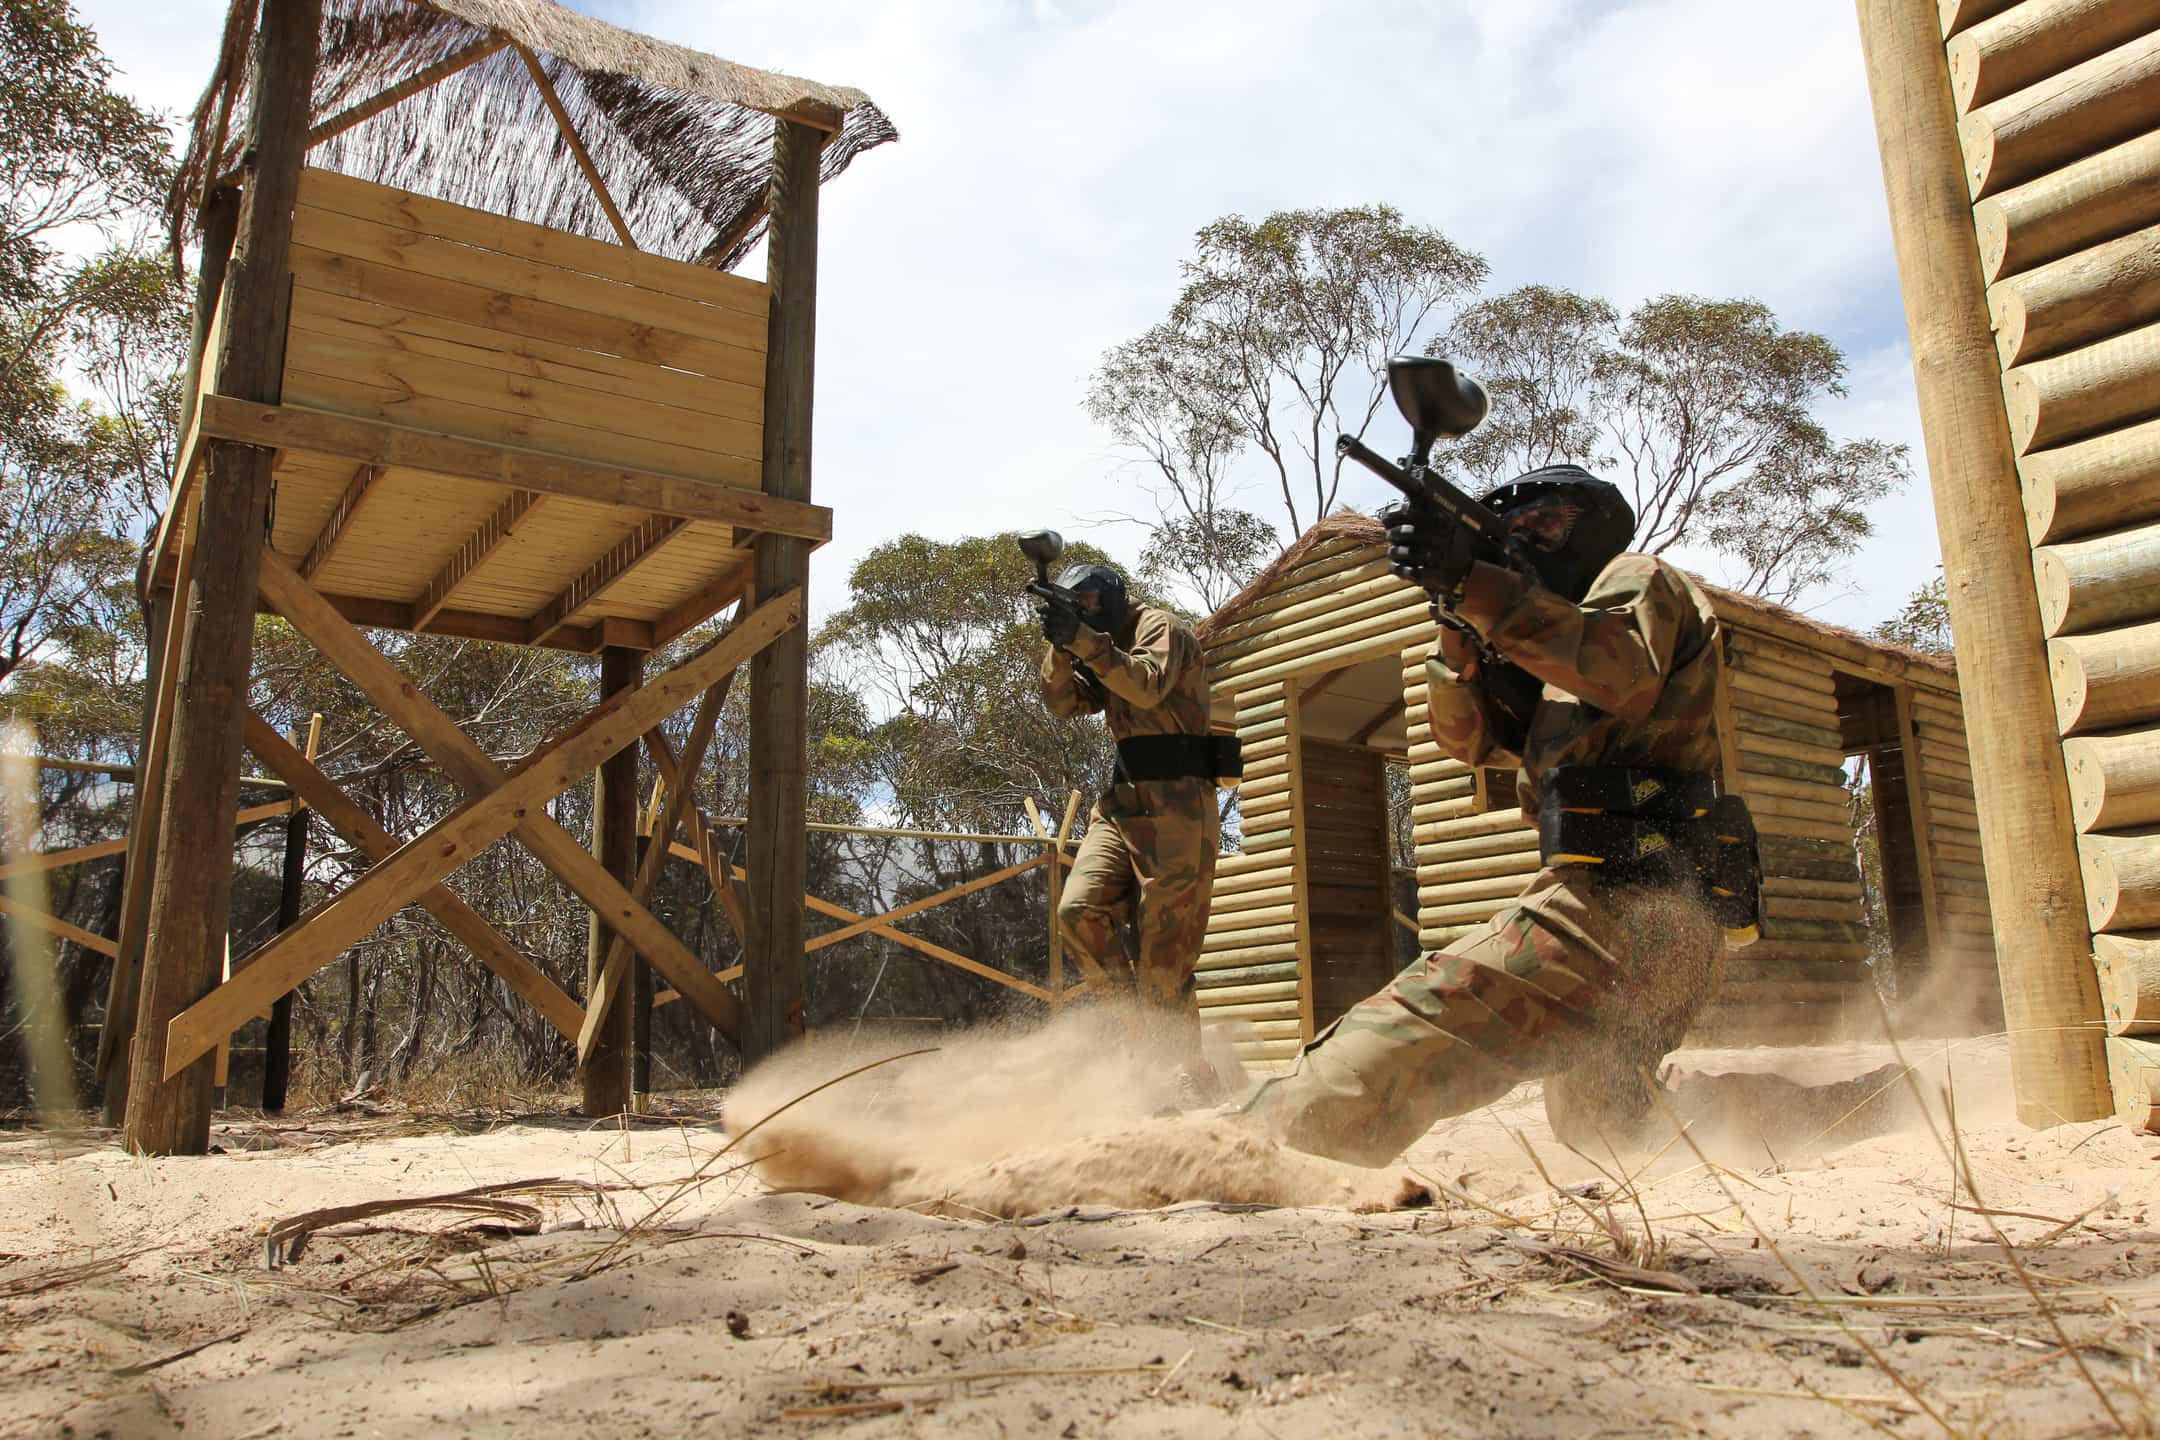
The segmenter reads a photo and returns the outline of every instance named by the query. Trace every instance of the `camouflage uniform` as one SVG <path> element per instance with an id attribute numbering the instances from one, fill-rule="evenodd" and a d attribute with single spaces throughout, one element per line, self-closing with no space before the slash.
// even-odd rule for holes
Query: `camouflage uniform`
<path id="1" fill-rule="evenodd" d="M 1098 799 L 1062 894 L 1057 919 L 1088 978 L 1104 976 L 1158 1010 L 1197 1020 L 1191 1001 L 1193 972 L 1204 936 L 1219 843 L 1219 815 L 1213 778 L 1112 784 Z M 1205 657 L 1193 632 L 1170 612 L 1140 606 L 1132 615 L 1127 649 L 1084 625 L 1070 646 L 1099 682 L 1093 689 L 1077 674 L 1066 651 L 1052 647 L 1042 661 L 1040 682 L 1047 707 L 1061 718 L 1103 712 L 1113 737 L 1209 734 Z"/>
<path id="2" fill-rule="evenodd" d="M 1248 1111 L 1296 1148 L 1376 1166 L 1391 1160 L 1438 1119 L 1490 1103 L 1524 1080 L 1546 1076 L 1547 1109 L 1563 1141 L 1592 1145 L 1600 1132 L 1617 1141 L 1650 1107 L 1643 1075 L 1677 1044 L 1718 981 L 1723 932 L 1692 892 L 1601 883 L 1593 867 L 1557 865 L 1540 870 L 1516 900 L 1477 932 L 1415 962 L 1307 1045 L 1293 1073 L 1264 1087 Z M 1440 748 L 1473 767 L 1518 763 L 1517 793 L 1526 820 L 1534 820 L 1541 776 L 1559 765 L 1639 766 L 1716 772 L 1719 758 L 1713 703 L 1721 660 L 1717 622 L 1705 593 L 1679 570 L 1647 556 L 1625 553 L 1605 567 L 1580 607 L 1503 569 L 1479 563 L 1470 575 L 1459 610 L 1506 656 L 1546 684 L 1520 756 L 1501 748 L 1479 687 L 1434 656 L 1427 665 L 1432 733 Z"/>

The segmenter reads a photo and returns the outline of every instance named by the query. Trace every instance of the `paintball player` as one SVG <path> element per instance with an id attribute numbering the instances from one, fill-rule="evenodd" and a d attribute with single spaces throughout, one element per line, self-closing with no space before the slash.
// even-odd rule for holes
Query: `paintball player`
<path id="1" fill-rule="evenodd" d="M 1584 1150 L 1625 1143 L 1652 1114 L 1649 1073 L 1680 1040 L 1720 977 L 1725 925 L 1750 940 L 1756 881 L 1752 827 L 1738 801 L 1713 799 L 1719 748 L 1712 726 L 1721 655 L 1719 626 L 1705 593 L 1681 571 L 1651 556 L 1625 553 L 1636 518 L 1617 488 L 1570 464 L 1533 470 L 1484 497 L 1526 567 L 1480 559 L 1466 533 L 1417 500 L 1383 510 L 1392 572 L 1426 589 L 1443 628 L 1427 668 L 1431 734 L 1441 750 L 1472 767 L 1514 766 L 1523 818 L 1539 824 L 1542 870 L 1484 928 L 1418 960 L 1306 1045 L 1294 1071 L 1260 1090 L 1245 1113 L 1295 1148 L 1373 1166 L 1391 1161 L 1438 1119 L 1490 1104 L 1523 1080 L 1544 1077 L 1546 1107 L 1559 1139 Z M 1745 830 L 1744 878 L 1732 880 L 1747 920 L 1712 914 L 1708 856 L 1732 829 Z M 1496 695 L 1528 697 L 1512 718 Z"/>
<path id="2" fill-rule="evenodd" d="M 1039 667 L 1045 704 L 1059 718 L 1104 713 L 1118 753 L 1112 784 L 1097 799 L 1060 901 L 1058 921 L 1085 974 L 1133 996 L 1148 1019 L 1160 1022 L 1182 1059 L 1177 1083 L 1188 1102 L 1211 1102 L 1217 1082 L 1201 1055 L 1192 979 L 1204 936 L 1218 851 L 1220 820 L 1216 802 L 1217 747 L 1209 732 L 1207 674 L 1201 646 L 1190 628 L 1168 611 L 1130 604 L 1122 575 L 1106 565 L 1075 564 L 1057 582 L 1077 603 L 1048 598 L 1041 607 L 1042 630 L 1050 646 Z"/>

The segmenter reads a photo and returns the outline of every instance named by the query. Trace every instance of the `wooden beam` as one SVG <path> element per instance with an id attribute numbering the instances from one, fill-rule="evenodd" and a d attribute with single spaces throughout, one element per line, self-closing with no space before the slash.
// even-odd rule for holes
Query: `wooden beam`
<path id="1" fill-rule="evenodd" d="M 692 799 L 684 815 L 696 847 L 689 854 L 706 872 L 722 911 L 746 951 L 749 943 L 749 925 L 745 906 L 730 868 L 720 862 L 714 828 Z M 672 748 L 661 731 L 656 727 L 645 736 L 647 751 L 653 760 L 662 784 L 672 790 L 679 772 Z M 682 847 L 674 845 L 672 836 L 664 836 L 672 853 L 683 854 Z"/>
<path id="2" fill-rule="evenodd" d="M 868 931 L 884 927 L 1049 864 L 1050 857 L 1047 853 L 987 874 L 892 909 L 873 917 L 866 917 L 841 928 L 812 938 L 805 945 L 806 954 L 840 943 Z"/>
<path id="3" fill-rule="evenodd" d="M 597 909 L 589 918 L 585 1015 L 578 1039 L 582 1114 L 593 1119 L 627 1112 L 631 1102 L 631 1007 L 610 1005 L 612 990 L 603 988 L 604 975 L 612 962 L 619 976 L 628 969 L 632 950 L 607 924 Z M 635 884 L 644 878 L 637 854 L 637 748 L 634 742 L 609 757 L 593 775 L 593 852 L 612 877 L 629 888 L 633 904 L 648 906 L 652 887 Z M 601 655 L 600 697 L 603 702 L 635 689 L 641 677 L 640 653 L 609 646 Z M 700 703 L 701 717 L 710 704 L 711 690 Z M 614 951 L 621 951 L 621 961 L 612 960 Z"/>
<path id="4" fill-rule="evenodd" d="M 553 85 L 533 52 L 520 43 L 516 48 L 566 143 L 625 249 L 636 251 L 639 247 L 576 130 Z"/>
<path id="5" fill-rule="evenodd" d="M 1903 686 L 1895 688 L 1897 740 L 1902 752 L 1908 813 L 1913 832 L 1915 860 L 1918 868 L 1926 936 L 1931 948 L 1946 942 L 1934 865 L 1935 844 L 1926 787 L 1925 763 L 1919 749 L 1911 691 Z"/>
<path id="6" fill-rule="evenodd" d="M 1052 997 L 1046 989 L 889 925 L 873 923 L 870 932 L 969 973 L 980 976 L 1047 1003 Z M 815 912 L 850 923 L 871 919 L 815 895 L 805 894 L 801 899 L 802 905 Z M 669 847 L 676 855 L 696 861 L 697 853 L 676 841 Z M 747 872 L 741 867 L 731 867 L 734 876 L 747 880 Z"/>
<path id="7" fill-rule="evenodd" d="M 116 942 L 39 910 L 17 904 L 6 897 L 0 895 L 0 915 L 9 916 L 18 923 L 47 933 L 108 957 L 117 957 L 118 947 Z"/>
<path id="8" fill-rule="evenodd" d="M 27 856 L 0 866 L 0 879 L 17 874 L 47 871 L 122 853 L 132 844 L 130 838 L 124 837 L 88 845 Z M 235 827 L 243 827 L 274 816 L 291 813 L 295 807 L 293 801 L 276 801 L 242 809 L 235 816 Z"/>
<path id="9" fill-rule="evenodd" d="M 540 506 L 545 497 L 535 491 L 516 490 L 468 537 L 413 601 L 412 630 L 425 630 L 443 610 L 454 592 L 483 562 L 514 534 L 518 526 Z"/>
<path id="10" fill-rule="evenodd" d="M 687 522 L 672 516 L 649 516 L 535 613 L 527 622 L 526 644 L 542 644 L 564 626 L 573 614 L 602 596 L 685 530 Z"/>
<path id="11" fill-rule="evenodd" d="M 574 1041 L 582 1020 L 582 1009 L 530 960 L 445 885 L 438 884 L 416 896 L 415 902 L 565 1038 Z M 267 765 L 282 772 L 308 800 L 311 809 L 373 863 L 380 863 L 398 850 L 399 842 L 272 726 L 251 710 L 243 719 L 246 743 Z"/>
<path id="12" fill-rule="evenodd" d="M 270 453 L 248 444 L 211 444 L 200 512 L 201 543 L 217 563 L 196 566 L 188 591 L 177 596 L 173 626 L 184 631 L 162 805 L 164 818 L 154 860 L 123 1145 L 147 1155 L 202 1154 L 208 1146 L 213 1077 L 210 1064 L 173 1064 L 165 1053 L 169 1022 L 216 986 L 228 933 L 233 850 L 228 836 L 237 805 L 241 725 L 249 682 L 258 568 L 273 477 Z M 283 0 L 264 9 L 253 55 L 248 150 L 254 161 L 222 302 L 215 391 L 274 407 L 281 398 L 283 344 L 290 290 L 288 256 L 318 45 L 322 0 Z M 234 1027 L 228 1024 L 189 1059 L 199 1058 Z"/>
<path id="13" fill-rule="evenodd" d="M 744 835 L 752 940 L 746 952 L 745 1060 L 754 1061 L 780 1048 L 802 1031 L 804 1003 L 803 898 L 806 888 L 806 732 L 808 631 L 796 630 L 760 652 L 753 664 L 750 704 L 748 826 Z M 823 132 L 783 119 L 776 124 L 768 198 L 768 327 L 764 400 L 762 490 L 777 501 L 808 502 L 812 485 L 811 465 L 820 155 Z M 754 542 L 753 589 L 762 604 L 807 590 L 809 546 L 782 533 L 764 533 Z"/>
<path id="14" fill-rule="evenodd" d="M 541 643 L 546 647 L 589 655 L 610 643 L 641 650 L 651 650 L 651 626 L 646 622 L 611 616 L 596 626 L 565 625 Z M 529 622 L 523 617 L 444 608 L 438 612 L 425 631 L 431 635 L 484 640 L 509 645 L 525 645 Z M 322 597 L 343 619 L 363 627 L 413 631 L 415 612 L 411 603 L 383 598 L 322 593 Z M 266 607 L 262 613 L 276 613 Z"/>
<path id="15" fill-rule="evenodd" d="M 598 765 L 804 618 L 797 596 L 769 602 L 716 641 L 639 688 L 616 696 L 536 753 L 488 794 L 468 801 L 378 864 L 296 927 L 263 947 L 243 972 L 172 1019 L 163 1048 L 168 1070 L 176 1073 L 215 1047 L 218 1037 L 326 964 L 406 904 L 514 829 Z M 734 1010 L 733 997 L 681 947 L 651 957 L 661 972 L 707 1013 L 725 1016 Z M 610 916 L 621 923 L 628 913 Z"/>
<path id="16" fill-rule="evenodd" d="M 2035 1127 L 2098 1118 L 2112 1109 L 2079 862 L 1999 365 L 1991 333 L 1942 40 L 1934 18 L 1906 0 L 1859 0 L 1858 10 L 1914 359 L 1923 428 L 1960 660 L 1959 669 L 2019 1117 Z"/>
<path id="17" fill-rule="evenodd" d="M 1373 736 L 1407 712 L 1407 698 L 1399 699 L 1358 730 L 1347 743 L 1356 746 L 1366 745 Z"/>
<path id="18" fill-rule="evenodd" d="M 667 645 L 726 606 L 743 598 L 749 586 L 751 566 L 747 559 L 716 576 L 654 621 L 652 627 L 652 648 L 657 649 Z"/>
<path id="19" fill-rule="evenodd" d="M 367 99 L 357 103 L 317 124 L 307 133 L 306 146 L 311 149 L 441 82 L 445 79 L 497 53 L 511 43 L 509 37 L 496 33 L 491 33 L 481 39 Z"/>
<path id="20" fill-rule="evenodd" d="M 329 562 L 337 546 L 349 533 L 351 524 L 385 472 L 381 466 L 363 463 L 359 466 L 298 567 L 303 578 L 311 580 Z"/>
<path id="21" fill-rule="evenodd" d="M 274 448 L 304 450 L 455 479 L 471 479 L 639 510 L 822 542 L 831 539 L 831 511 L 802 501 L 682 476 L 606 465 L 488 442 L 461 439 L 376 420 L 292 407 L 251 403 L 212 393 L 202 397 L 202 430 L 206 436 Z"/>
<path id="22" fill-rule="evenodd" d="M 434 707 L 392 664 L 273 553 L 263 564 L 264 591 L 274 606 L 394 722 L 402 728 L 474 799 L 482 798 L 504 783 L 504 771 L 443 713 Z M 514 827 L 522 843 L 575 893 L 630 938 L 637 949 L 665 973 L 701 966 L 677 937 L 638 903 L 598 860 L 543 811 L 519 817 Z M 733 996 L 705 988 L 692 995 L 708 1018 L 726 1034 L 736 1022 Z"/>
<path id="23" fill-rule="evenodd" d="M 577 1040 L 579 1065 L 589 1072 L 597 1061 L 605 1063 L 608 1037 L 604 1031 L 629 1018 L 627 1010 L 615 1004 L 632 961 L 629 946 L 617 938 L 597 957 L 589 977 L 586 1021 Z M 671 837 L 692 802 L 696 776 L 725 704 L 734 677 L 731 671 L 704 694 L 694 717 L 681 769 L 676 772 L 685 782 L 668 788 L 657 817 L 656 836 Z M 649 901 L 669 854 L 666 843 L 649 844 L 632 878 L 631 894 L 641 905 Z M 629 757 L 627 784 L 635 785 L 635 747 L 620 753 Z"/>

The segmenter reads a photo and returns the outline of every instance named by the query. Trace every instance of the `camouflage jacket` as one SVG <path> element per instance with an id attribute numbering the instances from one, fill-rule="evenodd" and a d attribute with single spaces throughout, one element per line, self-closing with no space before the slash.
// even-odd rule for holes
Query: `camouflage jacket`
<path id="1" fill-rule="evenodd" d="M 1707 594 L 1687 575 L 1650 555 L 1621 554 L 1599 574 L 1580 607 L 1506 569 L 1479 563 L 1468 580 L 1459 610 L 1500 652 L 1545 684 L 1520 755 L 1503 750 L 1490 722 L 1481 686 L 1451 670 L 1436 653 L 1427 663 L 1430 724 L 1434 740 L 1447 753 L 1472 766 L 1518 766 L 1517 795 L 1526 819 L 1535 815 L 1539 780 L 1548 769 L 1567 764 L 1633 765 L 1717 772 L 1721 755 L 1714 728 L 1716 686 L 1722 663 L 1720 628 Z"/>
<path id="2" fill-rule="evenodd" d="M 1129 647 L 1120 649 L 1109 636 L 1084 625 L 1072 643 L 1070 656 L 1060 648 L 1050 647 L 1041 663 L 1040 681 L 1044 699 L 1052 713 L 1061 717 L 1104 713 L 1113 739 L 1162 734 L 1203 735 L 1209 733 L 1207 672 L 1202 648 L 1190 628 L 1168 611 L 1142 606 L 1134 612 Z M 1082 659 L 1100 684 L 1091 688 L 1074 670 L 1072 658 Z"/>

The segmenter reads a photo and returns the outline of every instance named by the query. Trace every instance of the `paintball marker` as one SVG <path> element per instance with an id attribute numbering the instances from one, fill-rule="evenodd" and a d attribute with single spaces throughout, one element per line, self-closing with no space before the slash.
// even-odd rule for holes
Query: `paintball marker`
<path id="1" fill-rule="evenodd" d="M 1461 491 L 1430 466 L 1430 451 L 1436 439 L 1458 439 L 1474 430 L 1486 416 L 1489 401 L 1482 387 L 1443 358 L 1399 355 L 1388 362 L 1388 384 L 1396 406 L 1413 429 L 1413 448 L 1399 465 L 1389 461 L 1348 433 L 1338 435 L 1337 455 L 1358 461 L 1400 491 L 1418 509 L 1470 533 L 1479 559 L 1527 574 L 1534 573 L 1526 559 L 1519 555 L 1502 519 L 1487 506 Z M 1541 693 L 1542 683 L 1498 653 L 1469 622 L 1434 600 L 1435 620 L 1465 636 L 1474 649 L 1485 691 L 1511 722 L 1518 745 Z"/>
<path id="2" fill-rule="evenodd" d="M 1049 567 L 1063 556 L 1065 545 L 1058 531 L 1040 530 L 1019 535 L 1016 542 L 1023 555 L 1034 564 L 1036 579 L 1025 586 L 1026 592 L 1053 606 L 1064 608 L 1085 623 L 1088 612 L 1078 593 L 1069 588 L 1052 583 L 1049 578 Z M 1084 663 L 1074 658 L 1073 667 L 1081 682 L 1097 700 L 1101 699 L 1101 684 Z"/>

